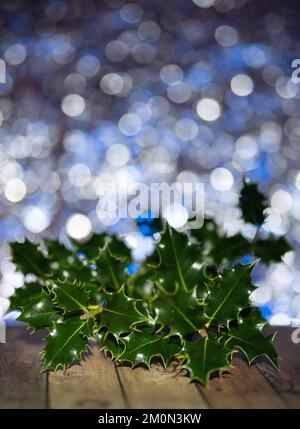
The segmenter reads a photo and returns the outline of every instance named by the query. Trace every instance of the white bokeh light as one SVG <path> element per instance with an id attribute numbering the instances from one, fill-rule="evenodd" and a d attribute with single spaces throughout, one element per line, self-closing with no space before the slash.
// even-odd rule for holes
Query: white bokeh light
<path id="1" fill-rule="evenodd" d="M 142 122 L 140 118 L 136 114 L 132 113 L 127 113 L 120 118 L 119 123 L 118 125 L 121 132 L 123 134 L 127 136 L 133 136 L 139 133 L 142 127 Z"/>
<path id="2" fill-rule="evenodd" d="M 69 171 L 68 176 L 70 181 L 73 186 L 80 187 L 87 185 L 91 179 L 91 172 L 89 168 L 86 164 L 81 163 L 77 163 L 72 166 Z"/>
<path id="3" fill-rule="evenodd" d="M 186 141 L 194 139 L 197 136 L 198 132 L 198 127 L 195 121 L 191 119 L 187 118 L 183 118 L 183 119 L 178 120 L 175 125 L 175 130 L 176 134 L 181 140 Z"/>
<path id="4" fill-rule="evenodd" d="M 7 298 L 3 297 L 0 296 L 0 320 L 3 317 L 8 310 L 10 305 L 10 301 Z"/>
<path id="5" fill-rule="evenodd" d="M 91 234 L 92 227 L 90 219 L 85 215 L 78 213 L 71 215 L 68 219 L 66 225 L 66 229 L 69 236 L 74 239 L 78 240 L 82 240 L 89 236 L 90 232 Z"/>
<path id="6" fill-rule="evenodd" d="M 110 165 L 114 166 L 115 167 L 120 167 L 124 165 L 128 162 L 130 158 L 130 154 L 128 149 L 125 145 L 121 144 L 115 144 L 110 146 L 107 150 L 106 154 L 106 158 Z"/>
<path id="7" fill-rule="evenodd" d="M 261 306 L 269 302 L 272 296 L 272 287 L 268 286 L 260 286 L 251 293 L 250 298 L 251 301 L 253 305 L 257 306 Z"/>
<path id="8" fill-rule="evenodd" d="M 253 92 L 254 86 L 252 79 L 247 75 L 245 74 L 238 74 L 231 79 L 231 84 L 230 82 L 231 89 L 236 95 L 241 96 L 247 96 L 251 94 Z"/>
<path id="9" fill-rule="evenodd" d="M 120 74 L 116 73 L 109 73 L 105 75 L 101 79 L 100 83 L 100 87 L 103 92 L 110 95 L 116 95 L 120 93 L 123 88 L 124 82 L 124 80 Z"/>
<path id="10" fill-rule="evenodd" d="M 198 6 L 202 8 L 207 8 L 211 7 L 215 4 L 215 0 L 193 0 L 194 3 Z"/>
<path id="11" fill-rule="evenodd" d="M 216 100 L 209 98 L 202 98 L 197 104 L 196 110 L 199 117 L 204 120 L 210 122 L 217 120 L 220 117 L 221 113 L 221 109 L 220 105 Z"/>
<path id="12" fill-rule="evenodd" d="M 35 233 L 40 233 L 46 229 L 49 225 L 50 219 L 49 221 L 49 217 L 45 211 L 40 208 L 36 206 L 30 206 L 26 208 L 25 208 L 22 215 L 24 225 L 30 232 Z"/>
<path id="13" fill-rule="evenodd" d="M 180 204 L 178 203 L 175 203 L 171 204 L 165 209 L 163 214 L 168 223 L 174 228 L 179 228 L 183 227 L 186 223 L 188 219 L 188 213 L 186 208 Z"/>
<path id="14" fill-rule="evenodd" d="M 85 108 L 85 102 L 84 98 L 77 94 L 67 94 L 63 99 L 61 104 L 61 108 L 64 113 L 68 116 L 72 117 L 76 117 L 80 115 L 84 112 Z"/>
<path id="15" fill-rule="evenodd" d="M 21 179 L 15 178 L 7 181 L 7 182 L 4 189 L 5 198 L 6 197 L 8 201 L 15 203 L 20 201 L 24 199 L 26 195 L 27 189 L 25 184 Z"/>
<path id="16" fill-rule="evenodd" d="M 234 179 L 232 174 L 229 170 L 225 168 L 219 167 L 220 168 L 216 168 L 211 172 L 210 177 L 210 182 L 213 187 L 217 190 L 222 192 L 227 191 L 229 191 L 232 187 L 234 183 Z"/>
<path id="17" fill-rule="evenodd" d="M 288 192 L 284 190 L 278 190 L 272 195 L 271 200 L 271 206 L 277 210 L 281 213 L 285 213 L 289 211 L 292 208 L 293 204 L 293 199 L 289 192 Z"/>

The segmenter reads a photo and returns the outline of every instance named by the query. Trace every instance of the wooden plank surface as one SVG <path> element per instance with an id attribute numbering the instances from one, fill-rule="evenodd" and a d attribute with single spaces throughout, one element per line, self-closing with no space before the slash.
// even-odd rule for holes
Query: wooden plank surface
<path id="1" fill-rule="evenodd" d="M 192 408 L 300 408 L 300 344 L 294 344 L 291 340 L 291 329 L 280 329 L 276 339 L 276 347 L 281 357 L 280 366 L 282 372 L 278 372 L 262 358 L 249 369 L 245 361 L 237 358 L 233 361 L 234 368 L 220 378 L 214 378 L 206 389 L 196 383 L 189 383 L 189 379 L 170 367 L 166 372 L 159 365 L 152 365 L 150 371 L 143 368 L 132 369 L 125 366 L 117 366 L 95 348 L 93 355 L 87 355 L 82 365 L 75 365 L 64 373 L 60 371 L 56 373 L 40 374 L 41 363 L 39 353 L 42 347 L 42 334 L 29 335 L 28 331 L 21 327 L 8 329 L 7 344 L 0 344 L 0 408 L 160 408 L 165 409 Z"/>
<path id="2" fill-rule="evenodd" d="M 8 328 L 7 333 L 6 344 L 0 344 L 0 408 L 46 408 L 46 374 L 40 374 L 41 361 L 39 354 L 42 347 L 42 333 L 38 333 L 34 335 L 29 335 L 29 331 L 27 331 L 23 328 Z"/>
<path id="3" fill-rule="evenodd" d="M 287 408 L 291 408 L 300 409 L 300 343 L 294 344 L 291 337 L 293 330 L 288 328 L 281 328 L 275 339 L 275 345 L 280 357 L 280 372 L 277 371 L 264 360 L 260 359 L 256 365 L 257 367 L 272 386 L 285 403 Z"/>
<path id="4" fill-rule="evenodd" d="M 184 408 L 208 408 L 207 404 L 202 395 L 194 383 L 190 383 L 189 379 L 170 368 L 166 372 L 161 366 L 153 365 L 149 370 L 142 368 L 137 368 L 133 370 L 129 367 L 119 366 L 117 369 L 122 387 L 123 387 L 129 407 L 141 409 L 146 408 L 161 409 Z"/>
<path id="5" fill-rule="evenodd" d="M 126 406 L 121 388 L 115 368 L 110 359 L 105 357 L 96 345 L 93 349 L 93 354 L 87 356 L 81 365 L 74 365 L 65 372 L 61 371 L 55 372 L 50 372 L 48 376 L 48 395 L 50 408 L 85 408 L 94 409 L 117 408 L 125 408 Z"/>
<path id="6" fill-rule="evenodd" d="M 207 388 L 198 385 L 199 389 L 209 404 L 211 408 L 265 408 L 278 409 L 286 408 L 283 401 L 260 372 L 254 365 L 249 368 L 248 364 L 240 358 L 235 357 L 233 361 L 234 368 L 220 378 L 215 378 L 211 380 Z"/>

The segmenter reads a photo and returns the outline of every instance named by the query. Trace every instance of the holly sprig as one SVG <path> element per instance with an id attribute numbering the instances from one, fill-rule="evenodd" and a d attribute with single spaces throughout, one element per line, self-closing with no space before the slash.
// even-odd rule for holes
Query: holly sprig
<path id="1" fill-rule="evenodd" d="M 273 343 L 273 335 L 265 336 L 264 329 L 267 324 L 258 309 L 251 307 L 249 296 L 254 288 L 251 281 L 251 271 L 260 258 L 265 264 L 278 260 L 291 248 L 285 239 L 272 236 L 265 238 L 260 237 L 260 227 L 264 219 L 264 210 L 267 205 L 265 198 L 259 191 L 256 185 L 245 183 L 241 193 L 240 206 L 245 220 L 256 225 L 257 231 L 254 240 L 249 241 L 240 235 L 227 238 L 213 220 L 206 219 L 202 228 L 181 233 L 165 224 L 159 232 L 160 236 L 154 252 L 142 265 L 136 275 L 130 277 L 128 269 L 131 260 L 130 251 L 119 237 L 102 234 L 95 235 L 86 243 L 73 243 L 72 249 L 67 249 L 56 241 L 46 240 L 39 245 L 26 241 L 22 243 L 11 243 L 13 261 L 25 275 L 31 274 L 30 279 L 23 287 L 17 290 L 11 300 L 11 308 L 20 310 L 19 320 L 27 323 L 32 330 L 46 329 L 47 333 L 43 353 L 43 370 L 65 369 L 88 351 L 90 342 L 100 339 L 100 348 L 111 354 L 112 360 L 131 363 L 133 367 L 142 364 L 149 366 L 154 358 L 160 359 L 165 367 L 173 360 L 177 360 L 180 367 L 187 369 L 192 380 L 197 380 L 206 386 L 211 373 L 220 373 L 229 368 L 232 356 L 238 350 L 243 352 L 250 364 L 259 356 L 264 356 L 277 368 L 277 357 Z M 245 254 L 252 257 L 250 264 L 242 264 L 241 259 Z"/>

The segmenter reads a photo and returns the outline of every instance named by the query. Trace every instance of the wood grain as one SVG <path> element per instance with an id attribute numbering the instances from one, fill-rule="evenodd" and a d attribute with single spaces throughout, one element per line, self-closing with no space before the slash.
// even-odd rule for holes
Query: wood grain
<path id="1" fill-rule="evenodd" d="M 285 404 L 265 378 L 255 366 L 248 367 L 248 364 L 243 360 L 237 357 L 233 359 L 233 367 L 230 373 L 223 374 L 222 378 L 215 378 L 210 381 L 209 385 L 205 388 L 199 385 L 198 388 L 201 392 L 209 404 L 211 408 L 245 408 L 249 409 L 262 408 L 280 409 L 285 408 Z"/>
<path id="2" fill-rule="evenodd" d="M 277 371 L 264 360 L 260 360 L 256 365 L 266 379 L 285 403 L 288 408 L 300 408 L 300 343 L 297 344 L 293 343 L 291 337 L 293 329 L 287 328 L 281 328 L 276 336 L 275 341 L 276 349 L 281 357 L 280 362 L 280 372 Z"/>
<path id="3" fill-rule="evenodd" d="M 155 365 L 149 370 L 142 368 L 137 368 L 133 370 L 129 367 L 118 367 L 117 369 L 119 376 L 129 407 L 141 409 L 144 408 L 164 409 L 181 408 L 207 408 L 207 404 L 198 390 L 195 384 L 172 368 L 166 371 L 161 366 Z"/>
<path id="4" fill-rule="evenodd" d="M 42 333 L 33 335 L 29 335 L 29 331 L 27 331 L 23 328 L 9 328 L 7 331 L 7 340 L 6 344 L 0 344 L 0 408 L 45 408 L 46 404 L 46 375 L 40 373 L 41 363 L 39 353 L 42 347 Z"/>
<path id="5" fill-rule="evenodd" d="M 150 371 L 143 368 L 132 369 L 124 366 L 117 367 L 94 346 L 93 355 L 87 355 L 82 365 L 75 365 L 65 372 L 49 373 L 47 377 L 40 373 L 41 362 L 39 352 L 42 348 L 43 333 L 32 335 L 22 327 L 8 329 L 6 344 L 0 344 L 0 408 L 136 408 L 150 408 L 165 409 L 190 408 L 300 408 L 300 344 L 294 344 L 291 340 L 292 329 L 280 329 L 276 339 L 276 347 L 281 357 L 280 364 L 281 372 L 276 371 L 266 360 L 260 359 L 250 369 L 245 361 L 236 357 L 233 362 L 234 367 L 230 372 L 223 375 L 222 379 L 216 378 L 211 380 L 208 387 L 204 388 L 197 383 L 190 383 L 189 379 L 171 367 L 165 372 L 160 365 L 152 365 Z"/>
<path id="6" fill-rule="evenodd" d="M 88 408 L 92 409 L 121 408 L 125 408 L 125 402 L 116 372 L 111 359 L 107 358 L 100 352 L 98 347 L 94 346 L 92 354 L 87 356 L 84 362 L 80 365 L 74 365 L 65 372 L 61 371 L 49 373 L 48 384 L 49 408 Z"/>

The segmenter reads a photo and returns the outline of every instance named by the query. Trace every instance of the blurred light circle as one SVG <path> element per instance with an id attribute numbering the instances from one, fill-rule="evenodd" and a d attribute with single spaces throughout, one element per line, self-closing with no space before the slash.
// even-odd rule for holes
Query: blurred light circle
<path id="1" fill-rule="evenodd" d="M 73 186 L 78 187 L 86 186 L 89 182 L 91 179 L 91 172 L 89 168 L 86 164 L 80 163 L 75 163 L 70 169 L 68 175 L 70 181 Z"/>
<path id="2" fill-rule="evenodd" d="M 124 5 L 120 10 L 120 15 L 123 20 L 123 21 L 127 22 L 131 24 L 138 22 L 142 17 L 143 13 L 143 10 L 141 6 L 137 4 L 133 3 L 131 3 Z"/>
<path id="3" fill-rule="evenodd" d="M 293 299 L 291 305 L 292 308 L 296 316 L 296 317 L 300 317 L 300 294 L 297 294 Z"/>
<path id="4" fill-rule="evenodd" d="M 64 113 L 68 116 L 72 117 L 76 117 L 82 114 L 85 109 L 85 102 L 84 98 L 76 94 L 69 94 L 64 97 L 62 101 L 61 108 Z"/>
<path id="5" fill-rule="evenodd" d="M 289 267 L 282 263 L 278 263 L 273 265 L 270 269 L 269 279 L 270 283 L 275 290 L 284 290 L 288 288 L 291 284 L 293 279 L 291 271 Z"/>
<path id="6" fill-rule="evenodd" d="M 121 92 L 121 91 L 123 87 L 124 81 L 121 75 L 117 73 L 109 73 L 105 75 L 101 78 L 100 85 L 101 90 L 107 94 L 111 95 L 115 95 Z"/>
<path id="7" fill-rule="evenodd" d="M 198 6 L 204 8 L 208 8 L 214 5 L 216 0 L 193 0 L 194 3 Z"/>
<path id="8" fill-rule="evenodd" d="M 79 73 L 72 73 L 67 76 L 64 81 L 64 87 L 66 91 L 67 92 L 71 92 L 71 93 L 75 91 L 78 92 L 83 92 L 86 87 L 86 77 Z"/>
<path id="9" fill-rule="evenodd" d="M 241 96 L 247 96 L 253 92 L 254 85 L 252 80 L 248 75 L 244 74 L 238 74 L 231 79 L 231 89 L 236 95 Z"/>
<path id="10" fill-rule="evenodd" d="M 242 53 L 242 57 L 246 64 L 253 68 L 258 68 L 264 66 L 268 62 L 270 55 L 268 48 L 264 45 L 260 44 L 256 44 L 250 43 L 243 48 Z"/>
<path id="11" fill-rule="evenodd" d="M 21 179 L 15 178 L 7 181 L 7 182 L 4 189 L 4 194 L 8 201 L 15 203 L 20 201 L 23 200 L 26 195 L 27 189 L 25 184 Z"/>
<path id="12" fill-rule="evenodd" d="M 296 187 L 300 190 L 300 171 L 299 171 L 296 176 L 295 179 L 295 183 Z"/>
<path id="13" fill-rule="evenodd" d="M 277 326 L 287 326 L 291 324 L 291 320 L 290 318 L 287 314 L 283 313 L 279 313 L 272 315 L 270 319 L 269 320 L 270 325 Z"/>
<path id="14" fill-rule="evenodd" d="M 159 118 L 163 116 L 167 115 L 170 109 L 170 105 L 169 101 L 165 98 L 161 96 L 155 96 L 149 99 L 148 105 L 150 106 L 151 111 L 151 115 L 156 118 Z"/>
<path id="15" fill-rule="evenodd" d="M 298 86 L 289 78 L 284 76 L 277 78 L 276 85 L 276 90 L 279 96 L 284 99 L 290 99 L 296 96 L 298 90 Z"/>
<path id="16" fill-rule="evenodd" d="M 0 321 L 5 314 L 8 310 L 10 306 L 10 302 L 9 299 L 0 296 Z"/>
<path id="17" fill-rule="evenodd" d="M 265 304 L 271 300 L 272 296 L 272 287 L 268 286 L 260 286 L 251 293 L 250 298 L 251 301 L 253 305 L 257 306 L 261 306 Z"/>
<path id="18" fill-rule="evenodd" d="M 142 42 L 141 43 L 137 43 L 132 50 L 131 53 L 135 61 L 142 64 L 148 64 L 154 61 L 154 59 L 156 55 L 156 50 L 152 44 Z"/>
<path id="19" fill-rule="evenodd" d="M 292 207 L 293 205 L 293 201 L 292 197 L 289 192 L 288 192 L 284 190 L 279 190 L 275 192 L 274 192 L 271 198 L 271 203 L 272 207 L 279 211 L 281 213 L 285 213 L 289 211 Z"/>
<path id="20" fill-rule="evenodd" d="M 198 132 L 198 127 L 196 123 L 196 122 L 191 119 L 187 118 L 185 118 L 177 121 L 175 125 L 175 131 L 178 137 L 182 140 L 186 141 L 194 139 L 197 136 Z"/>
<path id="21" fill-rule="evenodd" d="M 165 66 L 160 70 L 160 77 L 163 82 L 168 85 L 175 85 L 179 83 L 183 80 L 184 75 L 182 69 L 178 66 L 174 64 L 170 64 Z"/>
<path id="22" fill-rule="evenodd" d="M 142 122 L 140 118 L 135 114 L 131 113 L 127 113 L 120 118 L 118 125 L 119 129 L 121 133 L 127 136 L 132 136 L 138 134 L 141 130 L 142 126 Z"/>
<path id="23" fill-rule="evenodd" d="M 24 284 L 24 276 L 22 273 L 13 271 L 15 272 L 5 272 L 3 276 L 3 279 L 6 284 L 10 284 L 13 285 L 14 288 L 19 288 L 23 286 Z"/>
<path id="24" fill-rule="evenodd" d="M 170 205 L 165 209 L 163 214 L 165 218 L 171 227 L 175 228 L 179 228 L 183 227 L 186 223 L 188 219 L 188 213 L 185 207 L 182 205 L 178 203 L 174 203 Z"/>
<path id="25" fill-rule="evenodd" d="M 119 40 L 113 40 L 108 43 L 105 48 L 105 54 L 107 58 L 111 61 L 116 62 L 120 62 L 124 60 L 128 54 L 129 50 L 126 44 L 123 42 Z"/>
<path id="26" fill-rule="evenodd" d="M 255 139 L 250 136 L 245 135 L 237 139 L 236 144 L 236 150 L 241 158 L 245 159 L 249 159 L 254 157 L 257 155 L 258 151 L 257 143 L 256 143 Z"/>
<path id="27" fill-rule="evenodd" d="M 25 208 L 22 214 L 23 222 L 24 225 L 27 229 L 28 230 L 33 233 L 40 233 L 46 229 L 49 225 L 50 221 L 48 216 L 47 213 L 40 208 L 36 206 L 30 206 L 26 208 Z"/>
<path id="28" fill-rule="evenodd" d="M 66 150 L 72 152 L 76 154 L 81 154 L 85 151 L 86 145 L 86 139 L 85 135 L 83 131 L 74 129 L 75 130 L 70 131 L 66 133 L 63 140 L 63 144 Z"/>
<path id="29" fill-rule="evenodd" d="M 197 104 L 196 108 L 198 116 L 202 119 L 209 122 L 217 120 L 220 117 L 221 113 L 221 108 L 219 104 L 216 100 L 209 98 L 202 98 Z"/>
<path id="30" fill-rule="evenodd" d="M 280 228 L 282 224 L 282 218 L 280 213 L 277 209 L 271 208 L 267 208 L 265 212 L 266 215 L 265 220 L 262 226 L 263 230 L 270 232 L 274 232 L 280 229 Z"/>
<path id="31" fill-rule="evenodd" d="M 124 165 L 128 162 L 130 158 L 130 154 L 128 149 L 125 145 L 121 144 L 112 144 L 107 150 L 106 154 L 106 158 L 109 164 L 115 167 L 120 167 Z"/>
<path id="32" fill-rule="evenodd" d="M 236 30 L 232 27 L 227 25 L 220 25 L 215 31 L 215 38 L 216 40 L 221 46 L 225 47 L 229 47 L 237 43 L 238 39 L 238 34 Z"/>
<path id="33" fill-rule="evenodd" d="M 168 98 L 175 103 L 181 104 L 186 102 L 190 99 L 191 95 L 191 91 L 190 87 L 187 83 L 183 82 L 181 82 L 176 84 L 168 86 L 167 92 Z"/>
<path id="34" fill-rule="evenodd" d="M 68 219 L 66 225 L 66 230 L 69 236 L 74 239 L 77 240 L 82 240 L 89 236 L 90 232 L 91 234 L 92 227 L 90 219 L 85 215 L 78 213 L 71 215 Z"/>
<path id="35" fill-rule="evenodd" d="M 5 51 L 4 56 L 4 57 L 7 62 L 8 63 L 12 65 L 18 65 L 22 63 L 25 59 L 27 54 L 26 49 L 22 44 L 16 44 L 11 46 Z"/>
<path id="36" fill-rule="evenodd" d="M 229 170 L 225 168 L 219 167 L 220 168 L 216 168 L 211 172 L 210 177 L 210 182 L 213 187 L 217 190 L 222 192 L 225 191 L 229 191 L 232 187 L 234 183 L 234 179 L 232 174 Z"/>
<path id="37" fill-rule="evenodd" d="M 269 153 L 273 153 L 277 152 L 280 146 L 281 139 L 282 135 L 282 130 L 280 125 L 276 123 L 271 121 L 268 121 L 263 123 L 260 134 L 259 139 L 259 144 L 261 148 L 265 151 Z"/>
<path id="38" fill-rule="evenodd" d="M 152 21 L 145 21 L 140 24 L 137 31 L 138 35 L 141 39 L 141 40 L 145 40 L 151 42 L 155 41 L 159 38 L 161 34 L 161 30 L 159 25 L 156 22 Z"/>
<path id="39" fill-rule="evenodd" d="M 79 73 L 86 77 L 91 77 L 96 75 L 100 69 L 100 62 L 98 58 L 96 56 L 92 55 L 85 55 L 81 57 L 77 63 L 77 69 Z"/>

